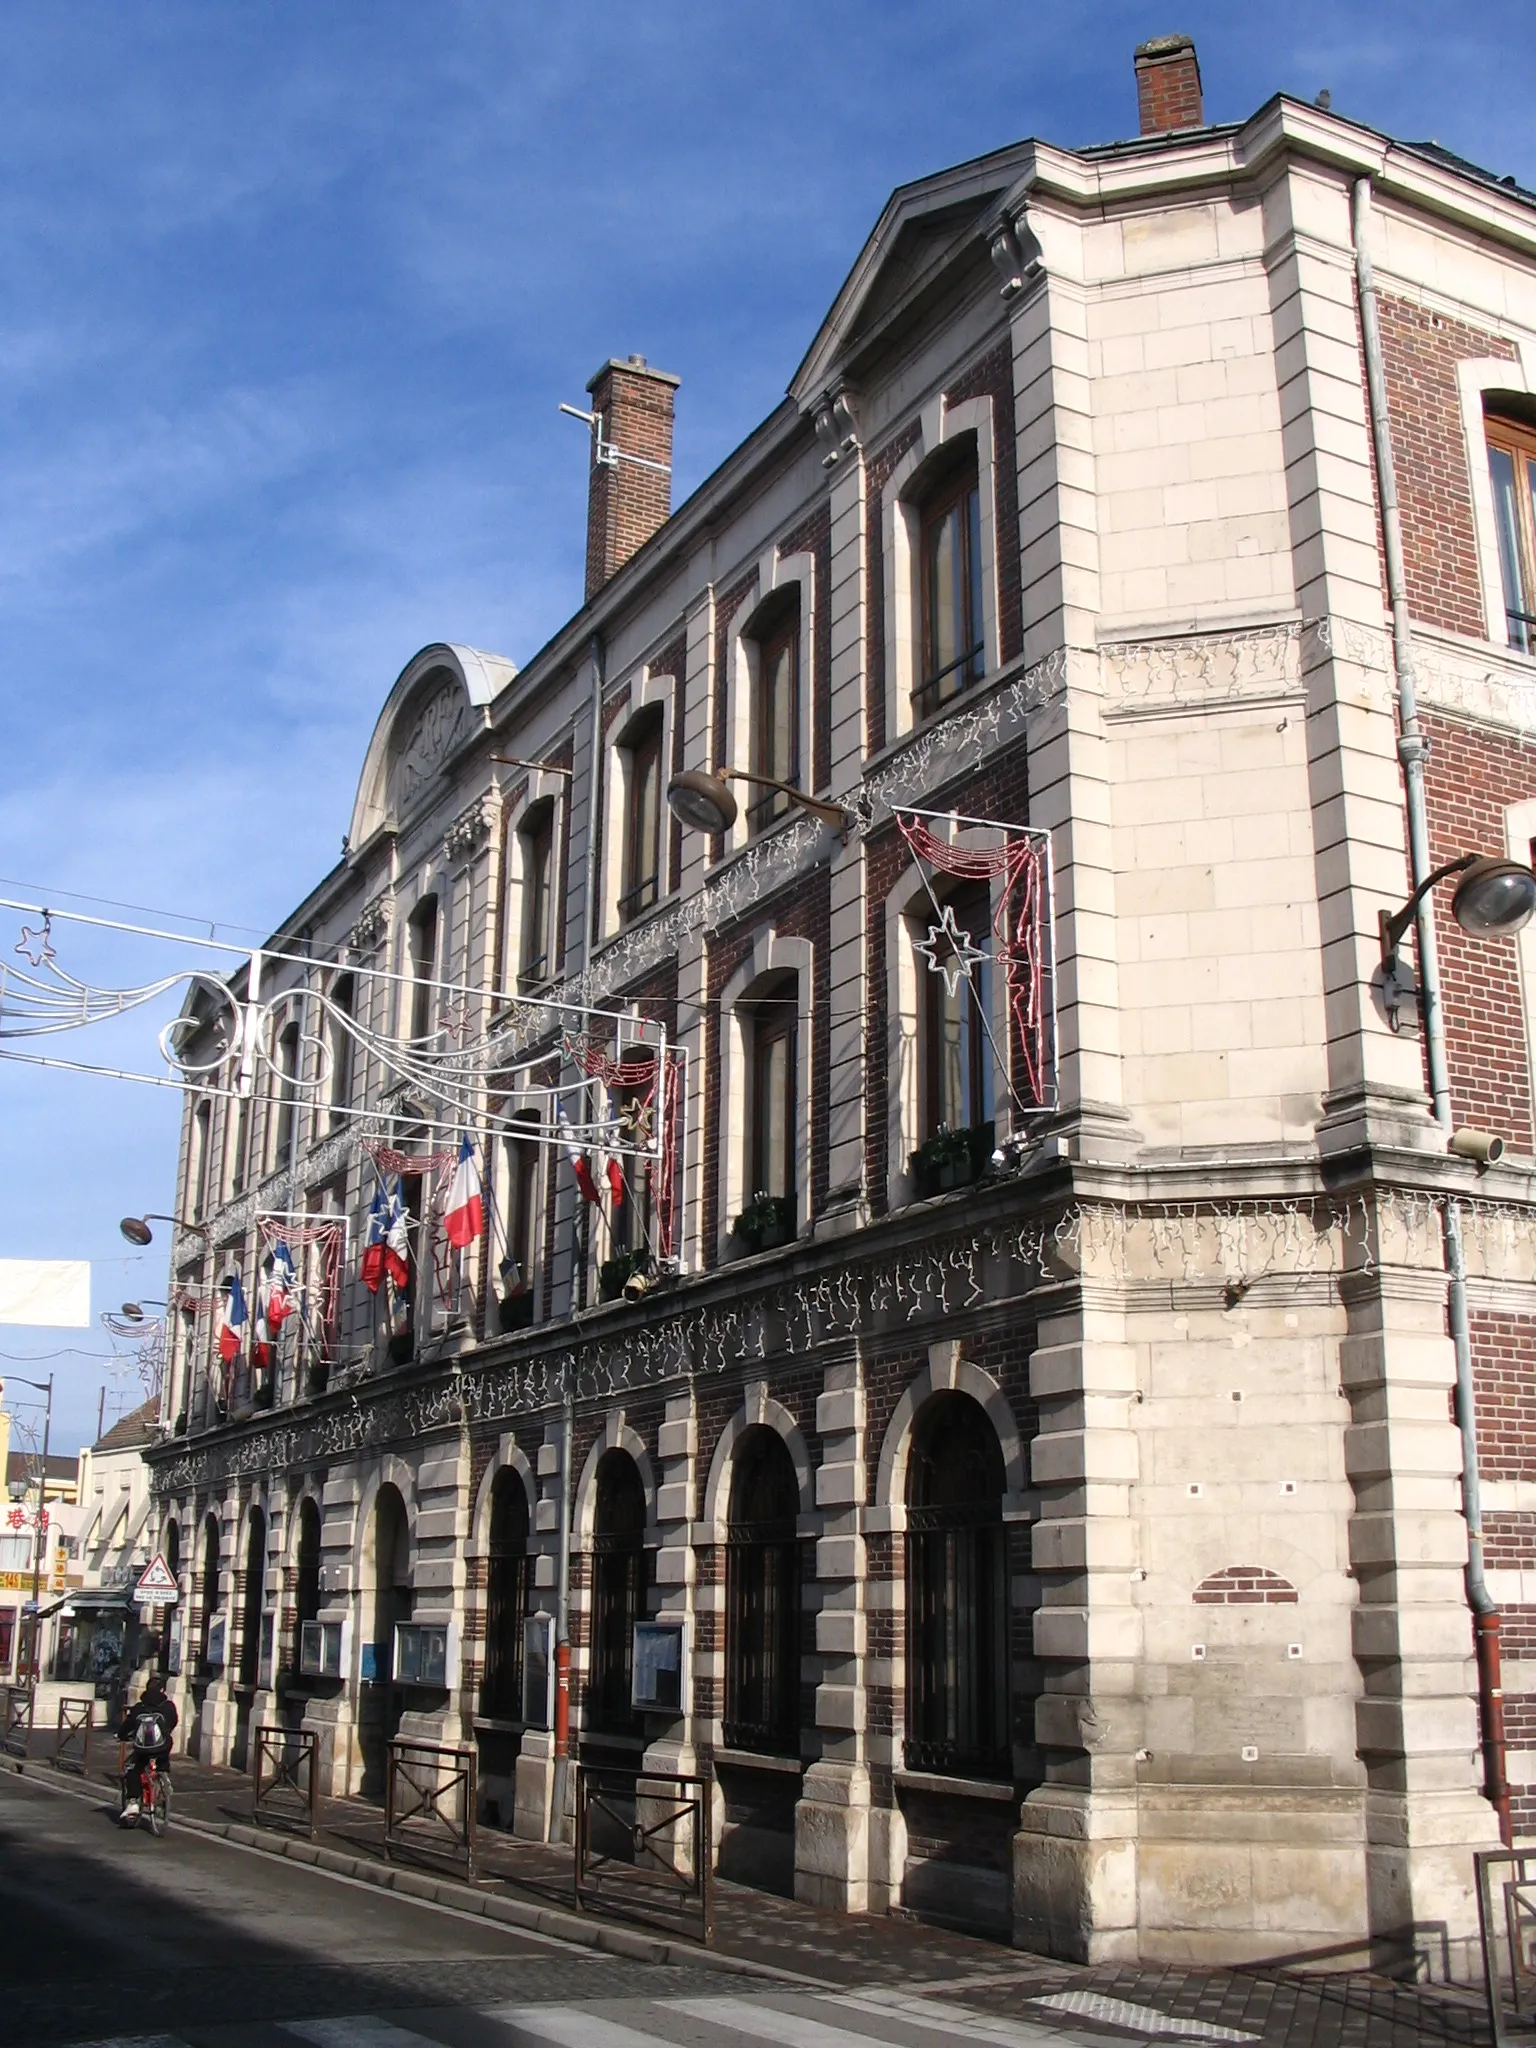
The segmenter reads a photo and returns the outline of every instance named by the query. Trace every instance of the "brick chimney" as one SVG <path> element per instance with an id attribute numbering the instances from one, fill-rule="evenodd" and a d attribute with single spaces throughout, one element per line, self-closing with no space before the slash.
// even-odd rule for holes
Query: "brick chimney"
<path id="1" fill-rule="evenodd" d="M 1143 137 L 1204 126 L 1200 71 L 1192 37 L 1176 34 L 1151 39 L 1136 48 L 1134 59 L 1137 84 L 1140 133 Z"/>
<path id="2" fill-rule="evenodd" d="M 650 368 L 642 355 L 631 355 L 626 360 L 610 359 L 587 384 L 593 412 L 599 416 L 603 461 L 595 434 L 590 476 L 585 591 L 589 600 L 659 528 L 670 514 L 674 395 L 680 379 Z"/>

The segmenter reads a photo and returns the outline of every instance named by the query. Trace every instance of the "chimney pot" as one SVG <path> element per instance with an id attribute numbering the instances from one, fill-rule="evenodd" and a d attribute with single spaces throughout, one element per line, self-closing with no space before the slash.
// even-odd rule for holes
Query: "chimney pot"
<path id="1" fill-rule="evenodd" d="M 588 383 L 604 452 L 618 458 L 598 462 L 598 434 L 594 434 L 589 490 L 585 593 L 589 601 L 670 516 L 674 398 L 679 378 L 651 368 L 643 355 L 633 354 L 626 360 L 611 357 Z"/>
<path id="2" fill-rule="evenodd" d="M 1137 47 L 1134 56 L 1141 136 L 1149 136 L 1204 126 L 1202 88 L 1194 41 L 1189 35 L 1173 34 L 1154 38 Z"/>

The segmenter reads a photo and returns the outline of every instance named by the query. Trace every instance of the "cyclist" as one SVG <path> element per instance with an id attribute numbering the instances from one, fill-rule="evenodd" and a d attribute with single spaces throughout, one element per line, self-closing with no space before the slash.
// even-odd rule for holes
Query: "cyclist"
<path id="1" fill-rule="evenodd" d="M 123 1821 L 138 1820 L 141 1808 L 141 1774 L 146 1762 L 152 1758 L 159 1772 L 168 1772 L 171 1755 L 171 1738 L 178 1721 L 177 1709 L 167 1695 L 164 1677 L 157 1671 L 148 1678 L 142 1698 L 129 1708 L 118 1728 L 118 1739 L 134 1745 L 122 1781 L 123 1805 L 120 1817 Z"/>

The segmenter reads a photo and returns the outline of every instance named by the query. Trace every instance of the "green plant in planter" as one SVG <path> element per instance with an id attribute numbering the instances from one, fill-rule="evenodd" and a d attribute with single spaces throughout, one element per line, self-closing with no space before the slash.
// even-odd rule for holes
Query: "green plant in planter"
<path id="1" fill-rule="evenodd" d="M 794 1234 L 794 1208 L 787 1199 L 770 1195 L 760 1189 L 754 1194 L 751 1204 L 734 1220 L 733 1233 L 745 1248 L 754 1253 L 775 1248 L 790 1241 Z"/>
<path id="2" fill-rule="evenodd" d="M 636 1251 L 622 1254 L 602 1262 L 599 1268 L 599 1300 L 605 1302 L 621 1299 L 625 1282 L 636 1272 L 645 1268 L 649 1255 L 645 1248 Z"/>
<path id="3" fill-rule="evenodd" d="M 954 1129 L 943 1125 L 909 1156 L 916 1196 L 921 1199 L 971 1184 L 985 1172 L 993 1145 L 994 1125 L 988 1123 Z"/>

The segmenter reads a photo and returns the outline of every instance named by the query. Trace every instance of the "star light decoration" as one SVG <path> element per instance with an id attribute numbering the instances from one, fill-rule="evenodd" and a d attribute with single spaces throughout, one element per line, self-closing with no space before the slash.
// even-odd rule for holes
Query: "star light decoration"
<path id="1" fill-rule="evenodd" d="M 972 944 L 972 933 L 958 929 L 952 904 L 945 904 L 941 910 L 938 923 L 928 927 L 927 938 L 914 942 L 914 951 L 926 958 L 929 972 L 944 975 L 948 997 L 953 1001 L 962 980 L 970 982 L 973 963 L 984 962 L 988 957 L 986 950 Z"/>
<path id="2" fill-rule="evenodd" d="M 34 967 L 39 968 L 56 959 L 56 952 L 51 942 L 51 918 L 45 910 L 43 925 L 39 931 L 23 925 L 20 939 L 14 949 L 19 954 L 24 954 Z"/>
<path id="3" fill-rule="evenodd" d="M 635 1096 L 619 1108 L 618 1121 L 620 1130 L 637 1148 L 649 1145 L 654 1134 L 654 1109 L 652 1103 Z"/>

